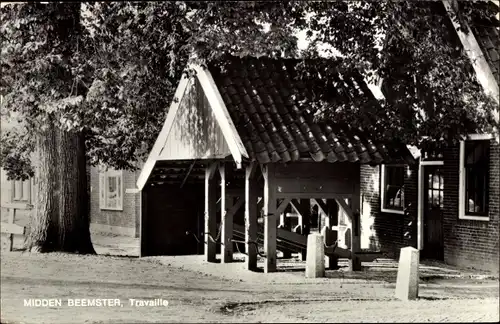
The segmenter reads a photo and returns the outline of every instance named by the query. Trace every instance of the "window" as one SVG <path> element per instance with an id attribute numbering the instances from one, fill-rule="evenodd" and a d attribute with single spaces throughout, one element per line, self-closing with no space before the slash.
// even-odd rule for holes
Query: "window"
<path id="1" fill-rule="evenodd" d="M 11 183 L 12 201 L 15 202 L 23 202 L 30 203 L 31 201 L 31 179 L 27 179 L 29 180 L 12 180 Z"/>
<path id="2" fill-rule="evenodd" d="M 459 217 L 465 219 L 488 220 L 489 181 L 489 170 L 490 140 L 468 140 L 460 143 L 460 196 Z"/>
<path id="3" fill-rule="evenodd" d="M 382 165 L 381 170 L 381 178 L 382 182 L 381 191 L 381 208 L 383 212 L 389 212 L 402 214 L 404 207 L 404 179 L 405 169 L 403 165 Z"/>
<path id="4" fill-rule="evenodd" d="M 99 183 L 100 205 L 100 209 L 115 210 L 123 210 L 123 175 L 121 170 L 114 170 L 110 169 L 106 171 L 100 169 L 99 176 Z"/>

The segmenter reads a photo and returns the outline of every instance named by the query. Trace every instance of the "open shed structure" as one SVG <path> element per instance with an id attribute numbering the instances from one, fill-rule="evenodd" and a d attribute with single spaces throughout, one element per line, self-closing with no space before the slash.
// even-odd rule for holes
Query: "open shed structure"
<path id="1" fill-rule="evenodd" d="M 328 124 L 315 121 L 315 111 L 307 104 L 314 95 L 314 83 L 303 83 L 296 78 L 298 60 L 245 57 L 226 57 L 223 61 L 205 68 L 195 66 L 196 76 L 184 76 L 179 85 L 162 130 L 142 171 L 137 184 L 142 193 L 141 234 L 141 255 L 189 253 L 201 248 L 189 233 L 204 233 L 203 251 L 208 262 L 214 262 L 219 244 L 222 263 L 232 261 L 234 241 L 240 235 L 244 244 L 248 269 L 256 269 L 259 240 L 259 227 L 263 226 L 260 236 L 263 240 L 266 272 L 277 271 L 277 248 L 289 253 L 303 241 L 309 232 L 311 204 L 316 205 L 326 216 L 323 224 L 330 227 L 337 225 L 337 209 L 341 209 L 351 218 L 352 230 L 349 256 L 353 270 L 360 270 L 360 164 L 392 163 L 401 158 L 411 158 L 405 147 L 389 148 L 372 140 L 359 127 L 355 128 L 347 123 Z M 372 94 L 360 74 L 353 72 L 337 73 L 331 89 L 331 104 L 344 105 L 360 95 L 373 99 Z M 292 208 L 299 216 L 302 225 L 300 234 L 292 232 L 291 223 L 285 218 L 287 208 Z"/>

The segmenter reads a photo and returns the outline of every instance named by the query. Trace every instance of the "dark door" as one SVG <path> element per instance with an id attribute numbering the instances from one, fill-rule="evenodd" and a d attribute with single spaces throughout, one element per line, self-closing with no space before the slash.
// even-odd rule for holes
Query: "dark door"
<path id="1" fill-rule="evenodd" d="M 440 166 L 424 166 L 424 234 L 424 245 L 422 253 L 422 258 L 438 260 L 444 260 L 444 254 L 442 218 L 444 191 L 443 173 Z"/>

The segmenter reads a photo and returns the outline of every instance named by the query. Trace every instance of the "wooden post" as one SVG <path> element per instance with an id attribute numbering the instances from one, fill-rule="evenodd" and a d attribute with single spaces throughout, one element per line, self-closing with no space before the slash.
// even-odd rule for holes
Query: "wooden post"
<path id="1" fill-rule="evenodd" d="M 328 199 L 326 203 L 327 210 L 329 221 L 329 228 L 336 227 L 337 230 L 331 232 L 331 242 L 338 242 L 339 236 L 339 207 L 334 199 Z M 328 260 L 328 266 L 327 264 L 328 269 L 338 269 L 338 257 L 331 255 Z M 332 243 L 328 243 L 329 245 Z"/>
<path id="2" fill-rule="evenodd" d="M 275 192 L 274 165 L 272 163 L 263 166 L 263 173 L 265 181 L 264 186 L 264 244 L 266 259 L 264 266 L 264 273 L 275 272 L 277 269 L 277 253 L 276 249 L 277 229 L 276 201 Z"/>
<path id="3" fill-rule="evenodd" d="M 10 208 L 9 210 L 9 214 L 8 223 L 13 224 L 15 223 L 15 218 L 16 208 Z M 14 234 L 12 233 L 11 232 L 8 236 L 8 250 L 11 251 L 13 250 L 13 244 Z"/>
<path id="4" fill-rule="evenodd" d="M 247 254 L 245 258 L 247 270 L 255 270 L 257 267 L 257 246 L 250 242 L 257 242 L 257 218 L 258 214 L 257 201 L 258 200 L 257 189 L 258 184 L 255 176 L 256 170 L 256 163 L 252 162 L 246 169 L 245 178 L 245 232 L 246 252 Z"/>
<path id="5" fill-rule="evenodd" d="M 302 235 L 308 236 L 310 233 L 310 226 L 311 210 L 311 206 L 310 199 L 300 199 L 299 206 L 301 216 L 302 220 L 302 227 L 303 225 Z M 307 257 L 307 250 L 303 250 L 301 253 L 301 257 L 302 261 L 305 261 Z"/>
<path id="6" fill-rule="evenodd" d="M 206 262 L 215 262 L 216 258 L 216 245 L 209 237 L 210 233 L 214 239 L 217 235 L 216 212 L 217 194 L 216 190 L 217 188 L 217 184 L 213 178 L 217 167 L 217 163 L 213 163 L 206 168 L 205 179 L 205 215 L 204 234 L 205 247 L 204 254 Z"/>
<path id="7" fill-rule="evenodd" d="M 3 207 L 7 208 L 8 214 L 8 220 L 6 224 L 2 222 L 0 227 L 1 233 L 8 234 L 8 247 L 9 251 L 13 251 L 14 235 L 26 235 L 26 227 L 15 224 L 16 209 L 29 210 L 33 207 L 28 204 L 20 203 L 14 203 L 12 204 L 8 204 L 8 206 L 4 205 Z"/>
<path id="8" fill-rule="evenodd" d="M 291 231 L 290 218 L 288 217 L 286 217 L 286 213 L 284 209 L 283 211 L 280 215 L 280 224 L 282 228 L 287 230 Z M 282 251 L 283 255 L 283 258 L 288 259 L 292 257 L 292 252 L 289 250 L 284 250 Z"/>
<path id="9" fill-rule="evenodd" d="M 148 187 L 147 183 L 146 186 L 141 190 L 141 194 L 140 205 L 141 203 L 140 214 L 140 257 L 143 257 L 148 255 L 147 249 L 147 245 L 146 241 L 147 237 L 147 197 Z"/>
<path id="10" fill-rule="evenodd" d="M 232 262 L 233 258 L 233 245 L 232 241 L 233 231 L 233 213 L 228 213 L 228 209 L 232 208 L 232 200 L 230 197 L 229 201 L 226 196 L 226 184 L 225 165 L 221 163 L 219 166 L 219 171 L 221 179 L 221 228 L 222 226 L 221 240 L 222 244 L 221 249 L 221 259 L 222 263 L 228 263 Z"/>
<path id="11" fill-rule="evenodd" d="M 351 206 L 352 212 L 352 217 L 351 246 L 351 250 L 350 271 L 361 271 L 361 262 L 357 253 L 360 252 L 360 226 L 361 228 L 360 219 L 360 203 L 361 205 L 360 185 L 359 180 L 356 180 Z"/>

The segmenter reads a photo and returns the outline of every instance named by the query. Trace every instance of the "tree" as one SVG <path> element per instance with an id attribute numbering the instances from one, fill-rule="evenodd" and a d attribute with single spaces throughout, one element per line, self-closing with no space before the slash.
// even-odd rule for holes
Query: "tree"
<path id="1" fill-rule="evenodd" d="M 80 116 L 79 110 L 85 91 L 79 82 L 85 63 L 81 58 L 80 49 L 83 30 L 80 24 L 80 5 L 52 3 L 44 5 L 38 3 L 3 7 L 1 32 L 2 48 L 2 69 L 1 92 L 3 97 L 2 108 L 8 115 L 15 115 L 21 119 L 23 127 L 22 132 L 3 134 L 2 165 L 7 168 L 9 177 L 22 178 L 34 174 L 36 191 L 35 206 L 27 242 L 28 249 L 35 251 L 61 251 L 85 253 L 95 253 L 90 240 L 85 155 L 85 142 L 83 130 L 75 125 L 75 118 Z M 35 156 L 34 171 L 30 166 L 30 153 L 34 150 Z M 16 146 L 15 142 L 23 144 Z M 16 159 L 22 162 L 16 164 Z"/>
<path id="2" fill-rule="evenodd" d="M 499 125 L 493 114 L 497 106 L 493 98 L 487 96 L 477 81 L 475 73 L 462 45 L 458 41 L 455 31 L 441 1 L 402 1 L 387 0 L 383 1 L 331 2 L 313 2 L 295 3 L 296 10 L 308 16 L 298 28 L 308 29 L 309 46 L 302 55 L 312 58 L 321 56 L 318 47 L 321 43 L 331 56 L 336 52 L 341 54 L 343 69 L 355 68 L 363 73 L 367 80 L 374 82 L 377 78 L 382 79 L 385 98 L 374 104 L 370 102 L 353 102 L 348 109 L 342 109 L 338 106 L 324 105 L 325 113 L 318 118 L 329 120 L 349 120 L 356 126 L 360 126 L 374 137 L 387 142 L 395 141 L 428 150 L 433 150 L 457 143 L 465 134 L 491 131 Z M 479 5 L 479 1 L 460 1 L 457 15 L 452 17 L 463 25 L 477 15 L 491 19 L 498 14 L 498 7 L 491 5 Z M 319 64 L 306 70 L 313 68 L 327 79 L 332 70 Z M 359 122 L 359 114 L 370 117 L 368 123 Z"/>
<path id="3" fill-rule="evenodd" d="M 263 52 L 274 55 L 293 48 L 293 42 L 281 41 L 291 39 L 288 33 L 266 33 L 257 19 L 265 20 L 267 14 L 274 11 L 285 17 L 282 4 L 266 4 L 271 10 L 256 13 L 254 3 L 240 3 L 234 8 L 222 3 L 149 2 L 145 3 L 87 3 L 82 16 L 79 4 L 26 4 L 2 8 L 2 69 L 2 93 L 6 102 L 2 108 L 9 114 L 17 113 L 24 127 L 22 132 L 3 135 L 2 163 L 11 178 L 25 177 L 33 173 L 30 152 L 34 151 L 37 156 L 34 172 L 37 185 L 36 206 L 28 248 L 44 251 L 92 252 L 88 232 L 88 212 L 85 201 L 86 181 L 83 170 L 86 157 L 91 165 L 101 164 L 122 169 L 137 168 L 136 162 L 147 154 L 157 135 L 178 82 L 192 53 L 197 53 L 199 62 L 215 58 L 227 52 L 252 53 L 251 49 L 258 48 Z M 23 143 L 24 152 L 16 143 Z"/>
<path id="4" fill-rule="evenodd" d="M 92 63 L 95 74 L 86 99 L 90 109 L 86 110 L 88 119 L 89 131 L 92 135 L 88 139 L 89 157 L 93 163 L 101 163 L 118 169 L 133 169 L 138 166 L 136 162 L 144 159 L 152 147 L 162 125 L 181 76 L 185 69 L 189 60 L 202 64 L 216 59 L 227 53 L 278 56 L 283 52 L 296 52 L 296 40 L 287 21 L 286 7 L 278 2 L 239 2 L 228 5 L 224 2 L 169 2 L 119 3 L 119 2 L 88 4 L 87 9 L 89 13 L 86 24 L 91 32 L 91 45 L 95 53 Z M 267 33 L 262 24 L 272 23 L 274 27 L 273 32 Z"/>
<path id="5" fill-rule="evenodd" d="M 304 61 L 297 77 L 307 79 L 320 73 L 326 81 L 317 83 L 319 90 L 315 99 L 307 104 L 323 111 L 319 118 L 335 122 L 344 121 L 383 141 L 414 145 L 420 148 L 429 148 L 456 143 L 463 134 L 490 129 L 497 124 L 490 118 L 494 105 L 479 86 L 462 47 L 457 45 L 441 2 L 385 1 L 347 2 L 336 1 L 310 2 L 297 1 L 281 2 L 255 1 L 228 3 L 222 1 L 200 2 L 109 2 L 84 4 L 82 13 L 76 4 L 26 4 L 2 8 L 2 93 L 7 111 L 19 113 L 25 127 L 24 133 L 2 135 L 2 164 L 12 176 L 19 177 L 30 172 L 29 156 L 18 147 L 47 153 L 43 160 L 46 169 L 38 168 L 38 173 L 50 178 L 51 161 L 63 162 L 66 177 L 57 178 L 60 188 L 48 181 L 42 189 L 46 192 L 56 192 L 63 187 L 63 198 L 85 191 L 82 169 L 86 159 L 90 165 L 102 164 L 119 169 L 134 169 L 150 150 L 161 127 L 181 75 L 189 60 L 202 64 L 215 61 L 226 54 L 317 59 L 325 54 L 318 50 L 317 44 L 327 45 L 343 56 L 333 69 L 328 60 Z M 329 80 L 338 69 L 359 69 L 371 81 L 375 75 L 384 80 L 386 97 L 376 102 L 359 97 L 340 105 L 332 104 L 324 94 L 334 85 Z M 57 215 L 69 205 L 62 197 L 57 204 L 48 203 L 54 196 L 38 196 L 39 205 L 47 204 L 39 213 Z M 489 7 L 478 9 L 465 2 L 457 19 L 465 21 L 475 14 L 491 15 Z M 296 34 L 298 30 L 306 30 L 311 46 L 299 52 Z M 78 172 L 68 152 L 79 151 Z M 61 215 L 49 221 L 59 234 Z M 65 152 L 48 152 L 59 143 L 65 143 Z M 65 35 L 57 33 L 65 23 L 73 31 Z M 85 236 L 88 230 L 88 221 L 78 221 Z M 49 211 L 52 205 L 57 205 L 58 212 Z M 75 214 L 75 219 L 86 219 Z"/>

